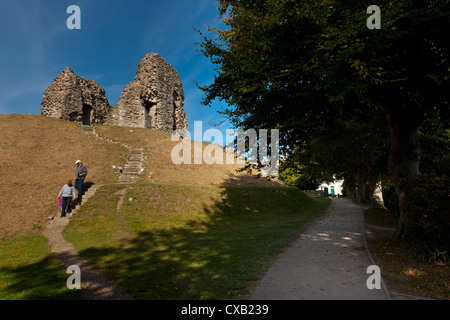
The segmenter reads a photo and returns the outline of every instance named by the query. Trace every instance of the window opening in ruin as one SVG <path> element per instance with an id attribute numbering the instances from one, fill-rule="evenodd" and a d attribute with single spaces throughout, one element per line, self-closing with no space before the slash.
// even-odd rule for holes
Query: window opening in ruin
<path id="1" fill-rule="evenodd" d="M 156 103 L 154 103 L 150 101 L 144 100 L 144 106 L 146 111 L 145 114 L 145 127 L 148 128 L 154 128 L 154 121 L 156 114 Z"/>
<path id="2" fill-rule="evenodd" d="M 173 126 L 172 130 L 174 131 L 177 130 L 177 105 L 176 103 L 178 96 L 175 90 L 173 93 L 173 113 L 172 117 L 173 122 Z"/>
<path id="3" fill-rule="evenodd" d="M 84 104 L 83 103 L 82 114 L 82 124 L 85 125 L 91 125 L 91 120 L 92 112 L 93 108 L 91 106 Z"/>
<path id="4" fill-rule="evenodd" d="M 176 113 L 176 105 L 174 102 L 173 107 L 173 126 L 172 130 L 175 131 L 177 128 Z"/>

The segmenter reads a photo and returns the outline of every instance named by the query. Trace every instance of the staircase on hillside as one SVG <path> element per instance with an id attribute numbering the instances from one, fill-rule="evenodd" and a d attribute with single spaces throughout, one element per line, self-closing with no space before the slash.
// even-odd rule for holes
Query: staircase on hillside
<path id="1" fill-rule="evenodd" d="M 75 205 L 70 214 L 66 214 L 66 218 L 60 218 L 61 212 L 61 207 L 56 214 L 47 219 L 47 227 L 43 232 L 49 242 L 52 252 L 56 253 L 58 257 L 64 265 L 76 265 L 83 268 L 84 279 L 84 285 L 87 293 L 94 299 L 105 299 L 112 300 L 133 299 L 120 288 L 111 283 L 100 274 L 92 269 L 71 244 L 64 239 L 62 232 L 66 225 L 68 225 L 70 217 L 78 211 L 82 205 L 86 203 L 88 199 L 94 195 L 98 189 L 102 187 L 101 185 L 91 185 L 88 183 L 84 185 L 88 188 L 82 196 L 81 202 L 74 200 Z M 133 183 L 139 180 L 139 175 L 145 169 L 144 162 L 143 150 L 139 149 L 134 149 L 128 145 L 122 144 L 131 152 L 127 162 L 121 170 L 118 180 L 119 183 Z M 95 132 L 94 127 L 87 125 L 83 125 L 82 128 L 88 134 L 112 143 L 116 142 L 100 137 Z"/>
<path id="2" fill-rule="evenodd" d="M 61 214 L 61 207 L 54 216 L 50 216 L 50 217 L 46 219 L 51 222 L 50 223 L 49 227 L 51 228 L 64 227 L 69 221 L 68 217 L 69 218 L 78 211 L 83 203 L 86 203 L 87 200 L 95 194 L 98 189 L 102 187 L 102 185 L 92 185 L 86 190 L 82 196 L 82 200 L 81 204 L 78 200 L 73 200 L 71 205 L 72 209 L 72 211 L 70 214 L 66 214 L 66 218 L 60 218 Z"/>
<path id="3" fill-rule="evenodd" d="M 95 136 L 95 130 L 93 126 L 89 125 L 84 125 L 83 123 L 82 127 L 84 131 L 88 134 L 92 136 Z"/>
<path id="4" fill-rule="evenodd" d="M 142 163 L 143 163 L 143 149 L 133 149 L 129 157 L 127 162 L 122 169 L 119 176 L 118 183 L 134 183 L 138 181 L 140 173 L 143 171 Z"/>
<path id="5" fill-rule="evenodd" d="M 139 180 L 139 176 L 144 170 L 144 158 L 142 149 L 135 149 L 128 145 L 122 144 L 124 146 L 129 150 L 131 154 L 128 159 L 127 163 L 121 168 L 119 170 L 119 174 L 118 183 L 134 183 Z M 103 138 L 97 135 L 93 126 L 89 125 L 82 124 L 83 130 L 88 134 L 112 143 L 117 143 L 111 140 Z"/>

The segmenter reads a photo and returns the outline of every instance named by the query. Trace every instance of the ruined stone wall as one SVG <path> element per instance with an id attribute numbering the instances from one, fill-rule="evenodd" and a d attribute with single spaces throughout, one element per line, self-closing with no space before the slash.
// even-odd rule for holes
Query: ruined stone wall
<path id="1" fill-rule="evenodd" d="M 45 90 L 41 110 L 42 115 L 85 124 L 100 124 L 104 123 L 110 110 L 110 106 L 106 97 L 105 92 L 95 81 L 85 79 L 76 75 L 70 68 L 66 68 L 58 75 L 50 86 Z"/>
<path id="2" fill-rule="evenodd" d="M 105 91 L 94 81 L 78 77 L 71 69 L 66 68 L 45 91 L 41 111 L 42 115 L 89 124 L 104 124 L 133 127 L 159 129 L 170 133 L 174 130 L 187 128 L 188 122 L 184 108 L 184 92 L 181 79 L 177 71 L 161 57 L 155 53 L 149 53 L 139 62 L 135 80 L 126 86 L 117 105 L 111 108 L 105 95 Z"/>
<path id="3" fill-rule="evenodd" d="M 113 108 L 106 123 L 121 126 L 126 126 L 159 129 L 170 133 L 176 129 L 182 129 L 187 128 L 188 121 L 185 114 L 184 107 L 184 92 L 181 80 L 177 71 L 161 57 L 155 53 L 150 53 L 139 62 L 135 80 L 126 86 L 117 105 Z"/>

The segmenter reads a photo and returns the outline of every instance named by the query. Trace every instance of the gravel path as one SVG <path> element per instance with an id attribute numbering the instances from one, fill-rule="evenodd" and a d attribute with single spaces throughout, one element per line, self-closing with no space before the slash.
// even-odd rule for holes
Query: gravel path
<path id="1" fill-rule="evenodd" d="M 339 199 L 334 199 L 323 217 L 317 221 L 279 257 L 252 293 L 251 299 L 258 300 L 354 300 L 381 300 L 390 299 L 389 293 L 382 288 L 371 290 L 367 288 L 367 279 L 372 275 L 366 273 L 369 266 L 373 264 L 366 249 L 363 233 L 364 227 L 363 223 L 362 208 L 348 199 Z"/>
<path id="2" fill-rule="evenodd" d="M 76 213 L 80 206 L 79 204 L 68 217 L 60 218 L 60 212 L 57 212 L 55 216 L 49 218 L 47 226 L 43 233 L 48 240 L 52 251 L 66 268 L 70 266 L 79 266 L 81 273 L 81 288 L 88 298 L 95 300 L 132 300 L 133 298 L 120 287 L 110 281 L 102 274 L 96 271 L 81 257 L 72 244 L 65 240 L 62 234 L 64 227 L 69 223 L 69 219 L 71 215 Z M 138 169 L 126 174 L 127 179 L 123 179 L 123 174 L 119 176 L 118 183 L 131 183 L 139 180 L 140 166 L 143 160 L 142 150 L 135 150 L 128 146 L 124 145 L 131 153 L 129 160 L 125 166 L 132 162 L 132 170 L 136 166 Z M 92 186 L 83 196 L 83 203 L 84 203 L 102 186 Z M 94 128 L 90 126 L 83 126 L 84 130 L 89 134 L 97 137 L 103 139 L 96 134 Z M 114 143 L 112 140 L 107 142 Z"/>
<path id="3" fill-rule="evenodd" d="M 69 220 L 66 218 L 55 217 L 48 225 L 44 232 L 44 234 L 48 240 L 52 251 L 66 268 L 73 265 L 79 267 L 81 272 L 81 289 L 86 295 L 88 297 L 95 300 L 130 300 L 133 298 L 122 289 L 110 281 L 102 274 L 92 269 L 92 267 L 80 256 L 71 243 L 67 242 L 62 235 L 62 231 Z M 69 273 L 66 277 L 70 277 Z"/>
<path id="4" fill-rule="evenodd" d="M 278 300 L 347 299 L 382 300 L 391 298 L 389 292 L 383 289 L 368 290 L 366 283 L 368 278 L 367 269 L 372 263 L 366 248 L 363 234 L 364 225 L 361 207 L 346 199 L 333 199 L 332 203 L 323 217 L 317 221 L 279 257 L 252 293 L 251 299 L 260 300 Z M 78 266 L 81 270 L 82 291 L 90 298 L 97 300 L 129 300 L 133 298 L 121 288 L 110 281 L 103 275 L 93 269 L 79 254 L 72 245 L 63 238 L 62 231 L 69 222 L 69 218 L 59 218 L 59 214 L 50 221 L 43 233 L 49 241 L 51 249 L 66 268 L 72 265 Z"/>

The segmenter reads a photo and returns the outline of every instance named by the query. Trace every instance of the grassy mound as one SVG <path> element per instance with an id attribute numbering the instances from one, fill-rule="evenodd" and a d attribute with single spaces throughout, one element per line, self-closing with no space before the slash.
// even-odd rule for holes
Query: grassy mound
<path id="1" fill-rule="evenodd" d="M 312 221 L 320 215 L 328 201 L 323 199 L 313 200 L 297 189 L 284 187 L 190 186 L 139 184 L 130 186 L 110 186 L 102 188 L 76 216 L 63 234 L 94 267 L 122 285 L 138 299 L 217 299 L 242 298 L 255 280 L 259 279 L 268 262 Z"/>
<path id="2" fill-rule="evenodd" d="M 47 239 L 35 233 L 31 233 L 25 236 L 6 241 L 0 242 L 0 300 L 63 300 L 84 299 L 83 292 L 76 290 L 69 290 L 66 285 L 68 275 L 57 259 L 49 251 Z"/>
<path id="3" fill-rule="evenodd" d="M 45 224 L 46 218 L 58 211 L 57 196 L 62 186 L 70 179 L 74 180 L 76 167 L 74 162 L 80 158 L 87 166 L 89 173 L 86 181 L 98 184 L 115 182 L 117 178 L 112 169 L 112 164 L 124 162 L 127 152 L 122 146 L 105 142 L 89 136 L 84 132 L 79 124 L 36 115 L 0 115 L 0 175 L 2 179 L 0 186 L 0 240 L 26 235 L 36 226 L 41 227 Z"/>
<path id="4" fill-rule="evenodd" d="M 289 188 L 278 182 L 258 179 L 253 175 L 237 172 L 239 165 L 174 165 L 171 159 L 171 151 L 178 142 L 171 141 L 169 134 L 156 130 L 103 126 L 97 126 L 96 131 L 103 137 L 144 149 L 146 170 L 137 185 L 116 185 L 117 177 L 111 167 L 123 165 L 129 154 L 123 146 L 87 135 L 79 124 L 35 115 L 0 115 L 0 174 L 4 180 L 0 186 L 0 297 L 6 299 L 82 299 L 82 292 L 70 291 L 66 288 L 67 273 L 51 252 L 46 239 L 40 234 L 47 217 L 56 214 L 58 210 L 56 198 L 61 187 L 70 179 L 74 179 L 75 160 L 80 159 L 86 164 L 89 174 L 86 183 L 105 185 L 83 207 L 64 231 L 66 239 L 74 243 L 77 249 L 94 267 L 125 287 L 134 297 L 142 299 L 219 299 L 242 296 L 274 255 L 315 218 L 319 216 L 328 202 L 308 198 L 300 190 Z M 208 144 L 204 142 L 201 146 L 202 151 Z"/>
<path id="5" fill-rule="evenodd" d="M 175 141 L 171 141 L 171 135 L 162 131 L 146 129 L 109 126 L 97 126 L 96 131 L 100 136 L 125 143 L 139 148 L 143 148 L 146 157 L 145 164 L 147 169 L 141 177 L 141 181 L 159 184 L 207 185 L 269 185 L 280 186 L 285 185 L 277 181 L 269 181 L 265 179 L 259 179 L 254 175 L 237 171 L 243 166 L 235 164 L 225 164 L 225 157 L 224 164 L 194 164 L 194 153 L 202 154 L 207 146 L 212 145 L 209 143 L 202 143 L 198 145 L 191 141 L 191 164 L 181 164 L 177 165 L 172 162 L 171 156 L 172 150 L 179 142 Z"/>

